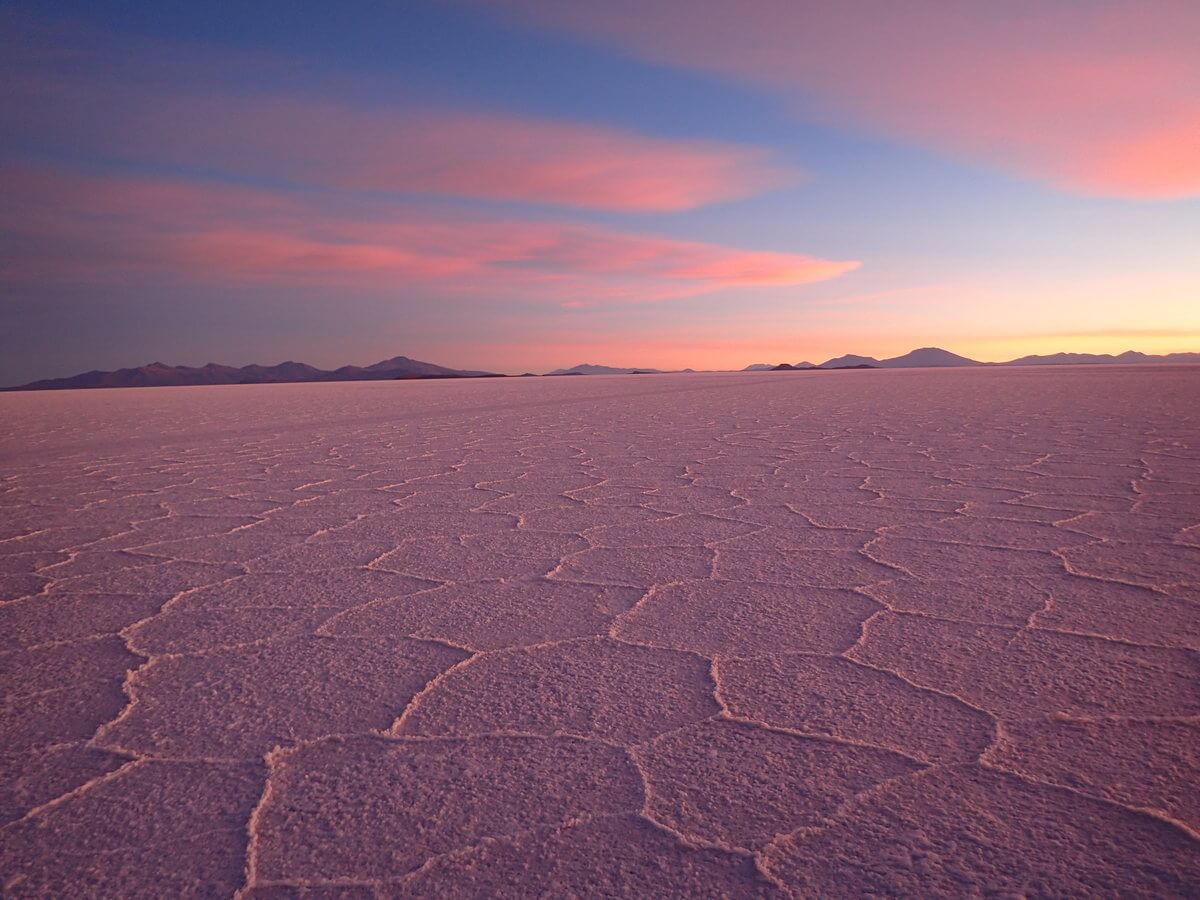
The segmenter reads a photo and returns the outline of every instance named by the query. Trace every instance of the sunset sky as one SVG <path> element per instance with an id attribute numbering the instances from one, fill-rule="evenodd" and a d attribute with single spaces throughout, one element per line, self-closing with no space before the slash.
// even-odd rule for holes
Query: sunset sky
<path id="1" fill-rule="evenodd" d="M 722 368 L 859 353 L 885 357 L 930 344 L 989 361 L 1060 350 L 1102 352 L 1200 350 L 1200 4 L 1193 0 L 1017 0 L 1002 3 L 920 0 L 596 0 L 464 0 L 452 2 L 73 2 L 0 4 L 0 384 L 149 362 L 366 364 L 398 353 L 452 366 L 521 373 L 587 362 L 635 366 Z"/>

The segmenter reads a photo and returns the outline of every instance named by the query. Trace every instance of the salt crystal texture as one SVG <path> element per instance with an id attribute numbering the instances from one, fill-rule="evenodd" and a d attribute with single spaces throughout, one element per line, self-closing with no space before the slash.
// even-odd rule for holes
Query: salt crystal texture
<path id="1" fill-rule="evenodd" d="M 0 682 L 0 890 L 6 896 L 504 896 L 1195 895 L 1200 892 L 1200 367 L 790 373 L 173 388 L 0 395 Z"/>

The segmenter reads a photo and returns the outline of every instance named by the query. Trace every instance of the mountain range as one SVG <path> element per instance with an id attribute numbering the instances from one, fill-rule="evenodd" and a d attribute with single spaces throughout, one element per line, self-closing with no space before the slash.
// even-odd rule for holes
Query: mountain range
<path id="1" fill-rule="evenodd" d="M 498 377 L 489 372 L 453 369 L 402 356 L 398 356 L 366 366 L 347 365 L 333 370 L 323 370 L 304 363 L 288 361 L 272 366 L 251 365 L 236 367 L 210 363 L 200 367 L 172 366 L 157 362 L 138 367 L 107 371 L 95 370 L 69 377 L 42 380 L 4 390 L 46 390 L 92 388 L 285 383 L 486 377 Z"/>
<path id="2" fill-rule="evenodd" d="M 160 362 L 112 371 L 90 371 L 69 377 L 41 380 L 1 391 L 21 391 L 121 387 L 249 384 L 504 377 L 487 371 L 454 369 L 398 355 L 367 366 L 346 365 L 330 371 L 299 362 L 287 361 L 271 366 L 251 365 L 235 367 L 211 363 L 198 367 L 166 365 Z M 885 368 L 955 367 L 1183 363 L 1200 363 L 1200 353 L 1188 352 L 1153 355 L 1130 351 L 1116 355 L 1106 354 L 1060 353 L 1048 355 L 1030 355 L 1000 363 L 981 362 L 938 348 L 926 347 L 887 359 L 848 354 L 815 365 L 806 361 L 793 364 L 755 363 L 741 371 L 777 371 Z M 668 370 L 616 367 L 584 363 L 568 369 L 556 369 L 548 376 L 693 373 L 694 369 Z"/>
<path id="3" fill-rule="evenodd" d="M 904 355 L 880 360 L 873 357 L 849 354 L 831 359 L 817 365 L 807 362 L 777 365 L 757 363 L 747 367 L 742 371 L 759 371 L 776 370 L 783 366 L 793 370 L 864 368 L 883 368 L 887 369 L 1001 366 L 1138 364 L 1165 363 L 1200 363 L 1200 353 L 1173 353 L 1162 355 L 1152 355 L 1131 350 L 1117 355 L 1103 354 L 1059 353 L 1047 355 L 1031 355 L 1003 362 L 994 363 L 977 361 L 939 348 L 928 347 L 914 350 Z"/>
<path id="4" fill-rule="evenodd" d="M 626 368 L 584 363 L 568 369 L 556 369 L 546 374 L 553 376 L 570 375 L 603 375 L 626 374 L 653 374 L 690 373 L 696 371 L 692 369 L 674 370 L 661 370 L 650 368 Z"/>

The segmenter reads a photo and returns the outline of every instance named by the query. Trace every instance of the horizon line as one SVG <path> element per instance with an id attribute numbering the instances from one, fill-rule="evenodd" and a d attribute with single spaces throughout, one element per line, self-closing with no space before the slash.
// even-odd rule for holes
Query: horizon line
<path id="1" fill-rule="evenodd" d="M 240 366 L 209 361 L 201 365 L 167 364 L 157 360 L 142 364 L 106 370 L 92 369 L 70 375 L 38 379 L 28 382 L 0 387 L 3 392 L 155 386 L 220 386 L 225 384 L 316 383 L 340 383 L 350 381 L 407 380 L 436 380 L 496 377 L 552 376 L 585 368 L 621 370 L 605 374 L 674 374 L 737 373 L 752 371 L 754 366 L 807 365 L 820 369 L 847 358 L 853 358 L 885 364 L 924 352 L 933 352 L 964 360 L 963 364 L 908 365 L 899 368 L 968 368 L 972 366 L 1005 366 L 1029 359 L 1048 359 L 1066 357 L 1089 357 L 1116 361 L 1124 356 L 1139 356 L 1165 364 L 1176 362 L 1165 358 L 1178 355 L 1200 355 L 1200 350 L 1178 350 L 1154 354 L 1131 349 L 1116 353 L 1097 353 L 1085 351 L 1061 351 L 1026 354 L 1001 360 L 986 360 L 969 357 L 936 346 L 926 345 L 896 356 L 880 358 L 863 354 L 847 353 L 827 359 L 820 363 L 798 362 L 754 362 L 740 368 L 660 368 L 656 366 L 626 366 L 587 362 L 553 368 L 543 372 L 523 371 L 495 371 L 476 368 L 456 368 L 417 359 L 401 354 L 363 366 L 348 364 L 332 368 L 323 368 L 292 359 L 272 364 L 248 363 Z M 253 382 L 219 382 L 207 384 L 113 385 L 54 386 L 54 382 L 67 382 L 90 376 L 114 375 L 124 372 L 136 372 L 156 367 L 171 371 L 185 370 L 202 371 L 225 370 L 240 371 L 252 368 L 277 369 L 286 366 L 302 366 L 313 371 L 315 377 Z M 322 378 L 347 370 L 363 372 L 396 360 L 404 360 L 416 366 L 427 366 L 441 371 L 416 373 L 396 368 L 381 371 L 379 378 L 369 375 Z M 1178 364 L 1189 364 L 1193 360 L 1179 360 Z M 882 365 L 878 368 L 896 368 Z"/>

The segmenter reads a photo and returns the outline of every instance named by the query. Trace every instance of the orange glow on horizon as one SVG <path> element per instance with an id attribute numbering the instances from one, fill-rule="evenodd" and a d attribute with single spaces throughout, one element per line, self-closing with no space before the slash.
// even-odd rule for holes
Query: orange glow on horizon
<path id="1" fill-rule="evenodd" d="M 810 362 L 816 364 L 849 353 L 885 359 L 931 344 L 981 362 L 1004 362 L 1026 356 L 1069 352 L 1117 355 L 1130 349 L 1150 354 L 1200 351 L 1200 330 L 1194 333 L 1153 336 L 1138 332 L 1100 336 L 1031 335 L 1022 337 L 944 336 L 931 342 L 918 337 L 898 338 L 894 335 L 878 335 L 876 340 L 856 334 L 725 340 L 697 338 L 677 340 L 657 339 L 632 340 L 602 337 L 554 341 L 552 347 L 541 341 L 431 345 L 430 350 L 451 364 L 482 365 L 514 374 L 570 367 L 585 362 L 616 367 L 737 371 L 753 363 Z"/>

